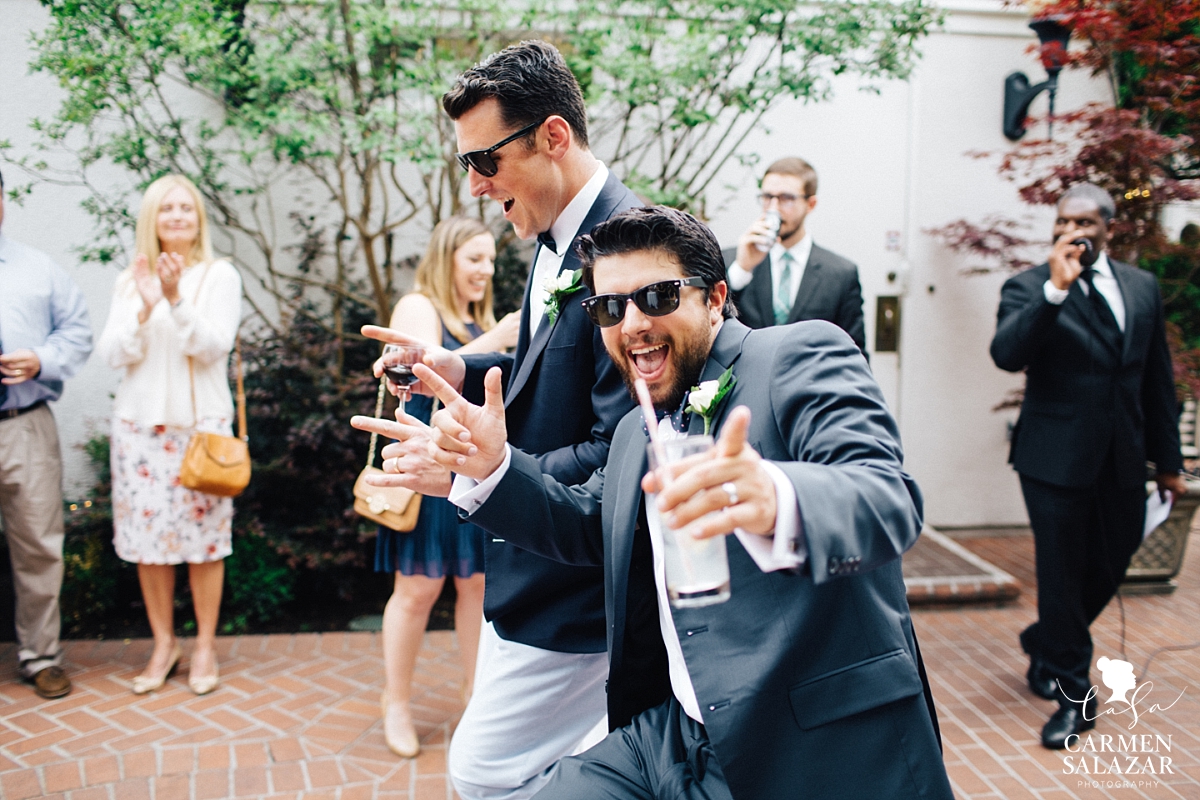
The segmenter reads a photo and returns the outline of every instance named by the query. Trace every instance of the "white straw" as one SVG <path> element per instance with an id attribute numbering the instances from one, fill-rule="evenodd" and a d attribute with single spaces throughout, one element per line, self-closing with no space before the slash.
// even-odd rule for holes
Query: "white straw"
<path id="1" fill-rule="evenodd" d="M 667 463 L 665 449 L 658 433 L 658 423 L 647 384 L 642 378 L 637 378 L 634 383 L 639 402 L 646 424 L 652 448 L 660 467 L 665 467 Z M 664 470 L 659 474 L 665 486 L 669 482 L 668 471 Z"/>

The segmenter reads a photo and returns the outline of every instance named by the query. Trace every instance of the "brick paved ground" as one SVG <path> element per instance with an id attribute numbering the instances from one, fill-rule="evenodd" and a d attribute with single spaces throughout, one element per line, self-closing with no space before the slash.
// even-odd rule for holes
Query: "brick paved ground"
<path id="1" fill-rule="evenodd" d="M 77 689 L 63 701 L 41 701 L 15 677 L 13 645 L 0 645 L 0 797 L 9 800 L 49 796 L 78 800 L 204 799 L 225 797 L 453 799 L 445 778 L 445 743 L 460 713 L 453 633 L 430 633 L 419 665 L 417 707 L 425 752 L 412 763 L 395 759 L 383 745 L 377 704 L 383 681 L 376 633 L 228 637 L 220 641 L 223 685 L 215 694 L 197 699 L 177 677 L 166 690 L 141 699 L 128 693 L 128 684 L 148 656 L 149 642 L 68 642 L 65 653 Z M 1154 755 L 1173 758 L 1174 775 L 1129 777 L 1161 782 L 1145 788 L 1095 788 L 1064 772 L 1063 756 L 1040 748 L 1036 734 L 1053 706 L 1027 692 L 1015 635 L 1034 615 L 1031 539 L 1022 535 L 963 539 L 959 542 L 1023 582 L 1018 601 L 1003 607 L 919 610 L 914 613 L 941 715 L 950 774 L 960 800 L 1003 798 L 1083 799 L 1200 798 L 1200 651 L 1163 652 L 1146 671 L 1143 666 L 1154 649 L 1200 640 L 1200 538 L 1195 536 L 1179 591 L 1175 595 L 1125 598 L 1126 650 L 1140 682 L 1154 685 L 1144 700 L 1135 732 L 1171 736 L 1171 749 Z M 1096 624 L 1097 655 L 1120 656 L 1120 613 L 1115 603 Z M 1128 717 L 1102 717 L 1095 733 L 1127 736 Z M 1183 698 L 1167 711 L 1146 714 L 1152 703 L 1167 704 L 1186 688 Z"/>

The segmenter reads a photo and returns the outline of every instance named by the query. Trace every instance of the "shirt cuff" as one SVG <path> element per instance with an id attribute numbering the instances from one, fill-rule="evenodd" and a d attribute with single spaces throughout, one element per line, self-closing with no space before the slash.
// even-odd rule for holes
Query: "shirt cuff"
<path id="1" fill-rule="evenodd" d="M 737 528 L 735 532 L 740 542 L 761 570 L 767 572 L 796 568 L 803 564 L 807 554 L 802 535 L 802 527 L 795 488 L 784 472 L 772 463 L 764 461 L 763 464 L 775 485 L 777 514 L 774 534 L 770 537 L 754 535 Z"/>
<path id="2" fill-rule="evenodd" d="M 477 481 L 466 476 L 456 474 L 451 489 L 447 498 L 451 503 L 464 511 L 469 515 L 474 513 L 488 500 L 498 484 L 507 472 L 511 464 L 511 447 L 506 445 L 504 458 L 500 466 L 490 475 L 482 481 Z"/>
<path id="3" fill-rule="evenodd" d="M 743 269 L 739 264 L 735 262 L 727 269 L 727 280 L 732 291 L 740 291 L 746 287 L 751 281 L 753 277 L 753 272 Z"/>
<path id="4" fill-rule="evenodd" d="M 1052 281 L 1048 279 L 1043 286 L 1044 295 L 1047 302 L 1053 305 L 1060 305 L 1065 301 L 1069 294 L 1069 290 L 1060 290 L 1053 285 Z"/>

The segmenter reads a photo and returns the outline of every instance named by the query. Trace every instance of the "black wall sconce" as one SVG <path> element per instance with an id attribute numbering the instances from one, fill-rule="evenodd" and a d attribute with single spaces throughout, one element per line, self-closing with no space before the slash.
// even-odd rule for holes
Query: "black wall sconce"
<path id="1" fill-rule="evenodd" d="M 1030 21 L 1029 26 L 1037 35 L 1040 43 L 1040 58 L 1048 76 L 1047 80 L 1031 87 L 1028 77 L 1022 72 L 1011 73 L 1005 80 L 1003 119 L 1003 133 L 1010 141 L 1018 141 L 1026 132 L 1025 122 L 1030 104 L 1043 91 L 1048 91 L 1049 111 L 1049 130 L 1051 136 L 1058 75 L 1065 64 L 1070 29 L 1060 23 L 1060 16 L 1048 16 Z"/>

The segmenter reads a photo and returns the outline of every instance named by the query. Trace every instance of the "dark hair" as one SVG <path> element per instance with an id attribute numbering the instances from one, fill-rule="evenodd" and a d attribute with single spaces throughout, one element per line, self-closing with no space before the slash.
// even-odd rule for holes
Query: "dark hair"
<path id="1" fill-rule="evenodd" d="M 687 213 L 663 205 L 629 209 L 596 226 L 590 233 L 581 237 L 577 246 L 582 263 L 582 281 L 594 293 L 594 265 L 599 258 L 643 251 L 662 251 L 675 259 L 687 277 L 697 276 L 703 278 L 708 289 L 726 280 L 726 271 L 720 245 L 709 228 Z M 726 318 L 734 318 L 738 314 L 728 293 L 721 313 Z"/>
<path id="2" fill-rule="evenodd" d="M 801 180 L 806 198 L 817 195 L 818 183 L 817 174 L 814 168 L 806 161 L 798 157 L 787 157 L 776 160 L 768 168 L 763 175 L 776 174 L 794 176 Z"/>
<path id="3" fill-rule="evenodd" d="M 1057 205 L 1061 206 L 1066 200 L 1076 198 L 1089 201 L 1096 205 L 1106 226 L 1110 223 L 1115 215 L 1115 204 L 1111 195 L 1097 185 L 1089 183 L 1078 183 L 1071 186 L 1060 198 Z"/>
<path id="4" fill-rule="evenodd" d="M 0 172 L 0 191 L 2 191 L 4 186 L 2 172 Z"/>
<path id="5" fill-rule="evenodd" d="M 496 53 L 459 75 L 450 91 L 442 97 L 443 108 L 452 120 L 456 120 L 487 98 L 498 100 L 502 121 L 514 130 L 542 121 L 552 115 L 560 116 L 567 121 L 578 144 L 584 148 L 588 146 L 586 109 L 579 84 L 558 50 L 548 43 L 540 40 L 529 40 L 509 47 Z"/>

